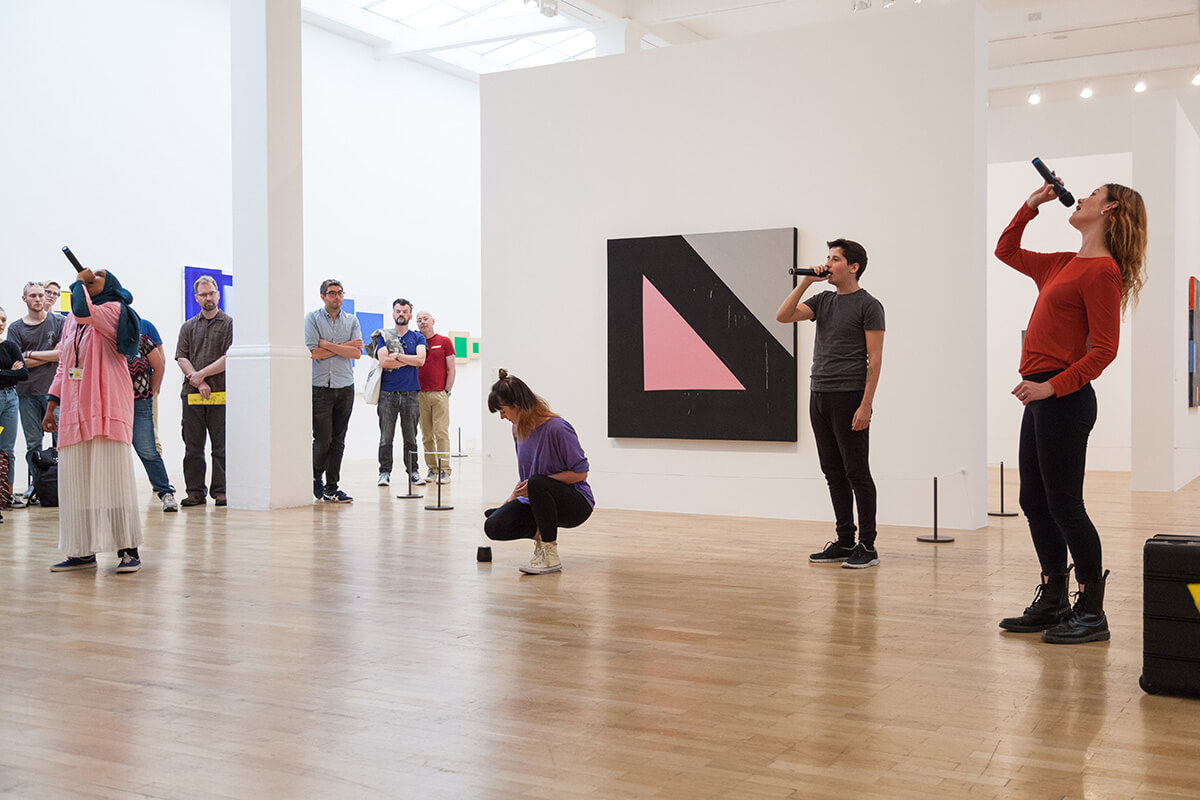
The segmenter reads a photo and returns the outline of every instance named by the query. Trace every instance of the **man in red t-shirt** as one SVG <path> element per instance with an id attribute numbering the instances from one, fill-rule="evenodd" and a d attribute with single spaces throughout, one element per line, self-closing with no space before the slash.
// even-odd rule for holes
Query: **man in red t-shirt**
<path id="1" fill-rule="evenodd" d="M 418 370 L 420 389 L 418 396 L 419 406 L 419 421 L 428 472 L 426 480 L 436 480 L 444 484 L 450 482 L 449 398 L 455 379 L 455 353 L 452 339 L 435 333 L 434 326 L 435 320 L 428 311 L 421 311 L 415 316 L 419 332 L 425 337 L 427 345 L 427 355 L 425 363 Z M 440 458 L 440 474 L 438 467 Z"/>

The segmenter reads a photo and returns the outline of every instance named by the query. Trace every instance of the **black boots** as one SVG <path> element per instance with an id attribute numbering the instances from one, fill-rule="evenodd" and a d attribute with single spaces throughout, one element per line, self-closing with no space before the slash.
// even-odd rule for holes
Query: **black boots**
<path id="1" fill-rule="evenodd" d="M 999 624 L 1002 629 L 1018 633 L 1036 633 L 1055 627 L 1065 620 L 1071 612 L 1068 600 L 1068 574 L 1059 576 L 1042 576 L 1043 582 L 1037 588 L 1033 602 L 1021 616 L 1002 619 Z"/>
<path id="2" fill-rule="evenodd" d="M 1067 618 L 1057 625 L 1045 631 L 1042 637 L 1043 642 L 1058 644 L 1072 644 L 1110 640 L 1110 633 L 1103 607 L 1106 582 L 1109 572 L 1106 570 L 1097 582 L 1083 585 L 1083 589 L 1077 596 L 1075 604 Z"/>

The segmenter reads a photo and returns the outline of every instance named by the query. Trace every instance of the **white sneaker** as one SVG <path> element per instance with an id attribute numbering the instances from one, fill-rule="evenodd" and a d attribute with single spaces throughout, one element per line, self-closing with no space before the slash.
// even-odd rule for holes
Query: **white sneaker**
<path id="1" fill-rule="evenodd" d="M 378 479 L 377 486 L 390 486 L 390 473 L 385 472 L 381 472 Z"/>
<path id="2" fill-rule="evenodd" d="M 419 471 L 414 471 L 412 474 L 412 484 L 418 486 L 426 484 L 426 480 L 422 476 Z"/>
<path id="3" fill-rule="evenodd" d="M 451 482 L 451 478 L 450 473 L 443 471 L 439 475 L 437 481 L 440 484 L 448 484 Z"/>
<path id="4" fill-rule="evenodd" d="M 162 510 L 165 512 L 179 512 L 179 506 L 175 497 L 174 493 L 168 492 L 162 496 Z"/>
<path id="5" fill-rule="evenodd" d="M 532 574 L 543 574 L 555 572 L 561 572 L 562 566 L 557 551 L 557 542 L 535 542 L 535 553 L 529 564 L 519 566 L 521 573 Z"/>

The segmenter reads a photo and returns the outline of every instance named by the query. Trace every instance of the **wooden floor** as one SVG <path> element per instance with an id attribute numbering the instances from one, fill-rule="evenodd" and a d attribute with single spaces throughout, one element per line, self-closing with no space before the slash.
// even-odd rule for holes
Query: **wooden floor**
<path id="1" fill-rule="evenodd" d="M 520 576 L 515 568 L 532 550 L 527 543 L 498 543 L 493 564 L 476 564 L 481 508 L 478 457 L 457 460 L 451 512 L 425 512 L 426 501 L 400 500 L 374 485 L 371 464 L 353 465 L 345 485 L 357 502 L 266 513 L 204 507 L 164 516 L 146 492 L 147 542 L 141 574 L 117 576 L 113 554 L 95 572 L 52 574 L 46 568 L 58 558 L 55 510 L 7 512 L 0 536 L 0 796 L 8 798 L 926 798 L 1195 798 L 1200 796 L 1200 702 L 1144 695 L 1140 690 L 1141 541 L 1155 532 L 1195 532 L 1200 515 L 1200 485 L 1172 495 L 1130 493 L 1126 474 L 1089 475 L 1088 500 L 1105 542 L 1112 642 L 1070 647 L 1043 645 L 1036 636 L 1000 635 L 995 622 L 1029 603 L 1038 571 L 1022 519 L 995 519 L 985 532 L 955 532 L 955 544 L 918 544 L 914 528 L 883 528 L 879 569 L 852 571 L 805 562 L 831 535 L 824 524 L 606 511 L 561 538 L 562 575 Z"/>

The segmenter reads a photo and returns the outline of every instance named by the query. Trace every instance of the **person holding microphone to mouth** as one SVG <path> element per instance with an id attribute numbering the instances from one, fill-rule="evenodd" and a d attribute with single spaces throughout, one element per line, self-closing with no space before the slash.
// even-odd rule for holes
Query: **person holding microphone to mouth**
<path id="1" fill-rule="evenodd" d="M 1107 571 L 1102 570 L 1101 540 L 1083 505 L 1083 487 L 1087 441 L 1098 412 L 1092 382 L 1117 355 L 1121 315 L 1143 286 L 1147 220 L 1144 203 L 1138 192 L 1117 184 L 1104 184 L 1078 202 L 1068 221 L 1083 237 L 1078 253 L 1038 253 L 1020 249 L 1024 227 L 1038 215 L 1039 206 L 1056 198 L 1056 186 L 1048 181 L 1025 201 L 999 239 L 995 253 L 1001 261 L 1035 280 L 1039 293 L 1025 333 L 1019 369 L 1022 379 L 1011 392 L 1024 407 L 1019 444 L 1020 504 L 1026 516 L 1042 574 L 1033 602 L 1020 616 L 1002 619 L 1000 628 L 1017 633 L 1042 632 L 1043 641 L 1062 645 L 1110 639 L 1103 603 Z M 1068 551 L 1073 560 L 1079 591 L 1073 608 L 1068 601 Z"/>
<path id="2" fill-rule="evenodd" d="M 808 557 L 813 564 L 841 564 L 843 568 L 864 569 L 880 564 L 875 546 L 877 491 L 869 467 L 869 430 L 873 401 L 880 375 L 884 333 L 884 310 L 882 304 L 858 285 L 867 265 L 867 253 L 861 244 L 844 238 L 828 242 L 828 261 L 805 276 L 784 301 L 776 315 L 781 324 L 815 320 L 816 326 L 810 389 L 810 417 L 821 468 L 828 484 L 835 515 L 836 541 L 828 543 L 824 550 Z M 803 295 L 814 283 L 826 281 L 836 290 L 818 293 L 801 302 Z M 857 545 L 854 518 L 855 504 L 858 512 Z"/>

